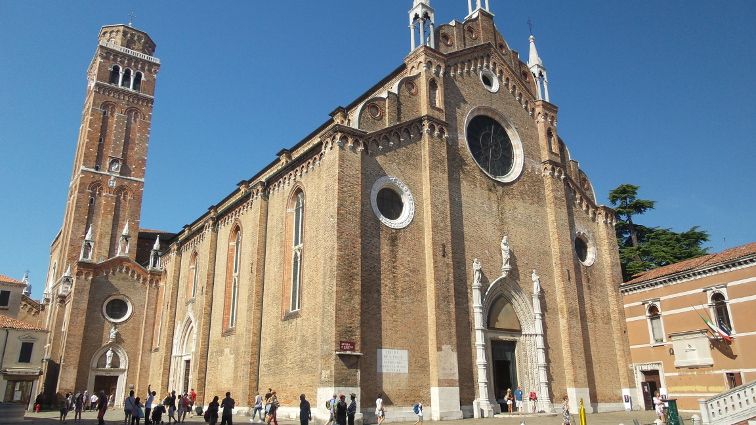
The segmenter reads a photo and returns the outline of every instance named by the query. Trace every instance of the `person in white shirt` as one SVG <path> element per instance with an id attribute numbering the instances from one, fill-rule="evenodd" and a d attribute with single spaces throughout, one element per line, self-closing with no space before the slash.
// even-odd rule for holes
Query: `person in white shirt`
<path id="1" fill-rule="evenodd" d="M 422 402 L 418 402 L 416 406 L 415 407 L 414 411 L 417 416 L 417 419 L 414 425 L 418 425 L 423 422 L 423 407 Z"/>
<path id="2" fill-rule="evenodd" d="M 328 407 L 330 415 L 329 419 L 326 425 L 329 425 L 335 422 L 335 415 L 336 405 L 338 401 L 337 396 L 335 393 L 332 398 L 328 401 Z"/>
<path id="3" fill-rule="evenodd" d="M 155 396 L 157 392 L 151 391 L 151 387 L 152 386 L 148 385 L 147 397 L 145 401 L 145 425 L 150 425 L 150 415 L 153 405 Z"/>
<path id="4" fill-rule="evenodd" d="M 376 407 L 375 414 L 377 418 L 377 421 L 378 425 L 381 425 L 385 419 L 385 410 L 383 404 L 382 394 L 380 392 L 376 400 Z"/>
<path id="5" fill-rule="evenodd" d="M 90 398 L 90 406 L 91 410 L 96 410 L 97 408 L 98 397 L 97 395 L 93 393 Z"/>

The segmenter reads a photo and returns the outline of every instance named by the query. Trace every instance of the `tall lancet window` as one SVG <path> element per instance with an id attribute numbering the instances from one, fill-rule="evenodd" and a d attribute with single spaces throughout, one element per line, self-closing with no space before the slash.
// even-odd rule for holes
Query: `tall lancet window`
<path id="1" fill-rule="evenodd" d="M 300 309 L 301 278 L 302 272 L 303 236 L 303 225 L 304 197 L 303 192 L 299 189 L 294 198 L 293 212 L 292 241 L 292 254 L 291 277 L 290 311 L 296 311 Z"/>
<path id="2" fill-rule="evenodd" d="M 194 252 L 191 258 L 190 265 L 190 272 L 191 286 L 190 288 L 191 298 L 194 298 L 196 296 L 199 280 L 198 254 Z"/>
<path id="3" fill-rule="evenodd" d="M 229 245 L 227 259 L 226 296 L 225 295 L 224 320 L 226 329 L 234 328 L 237 320 L 237 309 L 239 289 L 239 283 L 241 251 L 241 246 L 242 236 L 240 227 L 237 225 L 232 232 L 229 238 Z"/>

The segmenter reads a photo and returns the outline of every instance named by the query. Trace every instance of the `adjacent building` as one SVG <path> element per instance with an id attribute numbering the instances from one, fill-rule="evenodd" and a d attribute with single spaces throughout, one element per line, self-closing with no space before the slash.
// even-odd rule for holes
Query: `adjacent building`
<path id="1" fill-rule="evenodd" d="M 648 409 L 653 408 L 650 399 L 656 389 L 678 400 L 679 409 L 686 412 L 699 412 L 699 399 L 706 399 L 728 389 L 756 380 L 756 306 L 756 242 L 652 270 L 638 276 L 621 286 L 632 359 L 632 365 L 638 400 Z M 724 332 L 724 335 L 707 325 L 706 320 Z"/>
<path id="2" fill-rule="evenodd" d="M 558 107 L 550 101 L 547 72 L 531 35 L 526 63 L 498 32 L 487 1 L 458 2 L 467 12 L 465 19 L 437 25 L 430 1 L 414 0 L 409 17 L 411 51 L 397 68 L 298 142 L 283 148 L 270 164 L 257 171 L 176 234 L 140 229 L 139 221 L 156 74 L 160 66 L 150 35 L 126 25 L 103 26 L 88 76 L 83 120 L 62 230 L 53 241 L 47 289 L 49 342 L 46 357 L 46 388 L 50 393 L 83 390 L 109 392 L 119 404 L 129 388 L 143 393 L 149 383 L 158 391 L 197 389 L 199 404 L 232 390 L 239 412 L 251 407 L 258 390 L 275 387 L 285 412 L 294 412 L 303 392 L 321 409 L 333 393 L 356 393 L 366 420 L 374 419 L 374 399 L 381 392 L 391 420 L 412 418 L 411 405 L 423 399 L 433 420 L 492 415 L 507 387 L 537 391 L 540 410 L 549 411 L 568 394 L 574 409 L 581 398 L 590 411 L 624 410 L 635 392 L 618 281 L 621 277 L 612 210 L 597 204 L 590 180 L 558 135 Z"/>

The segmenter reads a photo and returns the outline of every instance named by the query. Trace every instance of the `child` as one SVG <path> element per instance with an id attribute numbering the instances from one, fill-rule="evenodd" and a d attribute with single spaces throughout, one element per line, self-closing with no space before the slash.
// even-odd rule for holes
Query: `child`
<path id="1" fill-rule="evenodd" d="M 423 422 L 423 405 L 421 401 L 416 404 L 413 408 L 414 413 L 417 415 L 417 419 L 414 425 L 418 425 Z"/>
<path id="2" fill-rule="evenodd" d="M 156 404 L 153 408 L 151 412 L 151 419 L 153 424 L 155 425 L 159 425 L 163 423 L 162 418 L 162 416 L 165 412 L 165 408 L 163 404 Z"/>

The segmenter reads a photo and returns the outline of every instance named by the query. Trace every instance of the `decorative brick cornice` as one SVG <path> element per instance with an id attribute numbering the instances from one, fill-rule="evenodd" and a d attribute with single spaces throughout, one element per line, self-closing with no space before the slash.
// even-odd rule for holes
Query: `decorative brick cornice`
<path id="1" fill-rule="evenodd" d="M 658 278 L 620 286 L 620 291 L 623 295 L 641 292 L 658 287 L 676 284 L 737 270 L 749 267 L 756 266 L 756 254 L 752 254 L 747 256 L 728 261 L 722 263 L 709 265 L 666 275 Z"/>
<path id="2" fill-rule="evenodd" d="M 120 100 L 125 100 L 132 103 L 144 106 L 152 106 L 154 102 L 154 98 L 146 94 L 137 92 L 99 81 L 96 81 L 93 90 L 97 93 L 111 97 Z"/>
<path id="3" fill-rule="evenodd" d="M 365 138 L 365 147 L 367 156 L 376 156 L 384 153 L 404 145 L 421 140 L 423 134 L 428 134 L 431 138 L 448 143 L 449 142 L 448 131 L 448 124 L 444 121 L 431 116 L 424 116 L 415 119 L 396 124 L 369 134 Z"/>
<path id="4" fill-rule="evenodd" d="M 90 281 L 96 277 L 119 274 L 124 274 L 144 285 L 155 286 L 159 284 L 162 274 L 161 270 L 149 270 L 134 261 L 129 257 L 114 257 L 99 263 L 87 262 L 80 261 L 76 264 L 76 268 L 73 274 L 78 279 Z"/>
<path id="5" fill-rule="evenodd" d="M 611 208 L 601 205 L 597 205 L 593 200 L 583 189 L 564 169 L 560 163 L 550 160 L 542 161 L 542 174 L 544 178 L 554 178 L 562 181 L 571 196 L 575 207 L 583 211 L 592 221 L 613 226 L 616 224 L 616 217 L 614 212 Z"/>

